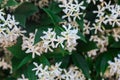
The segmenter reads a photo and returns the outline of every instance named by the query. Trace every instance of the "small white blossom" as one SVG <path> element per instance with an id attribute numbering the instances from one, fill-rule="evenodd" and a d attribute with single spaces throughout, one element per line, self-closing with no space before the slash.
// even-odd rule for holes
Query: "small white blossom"
<path id="1" fill-rule="evenodd" d="M 10 69 L 12 70 L 12 66 L 6 62 L 5 61 L 3 57 L 1 60 L 0 58 L 0 66 L 3 70 Z"/>
<path id="2" fill-rule="evenodd" d="M 97 34 L 99 32 L 103 33 L 104 31 L 104 27 L 100 25 L 102 24 L 93 24 L 93 27 L 90 28 L 90 30 L 94 30 L 94 34 Z"/>
<path id="3" fill-rule="evenodd" d="M 108 61 L 109 66 L 108 66 L 111 77 L 112 76 L 116 75 L 116 79 L 119 79 L 120 77 L 120 55 L 117 55 L 119 56 L 114 58 L 114 62 L 112 61 Z"/>
<path id="4" fill-rule="evenodd" d="M 116 42 L 118 42 L 120 38 L 120 30 L 118 29 L 113 29 L 113 34 L 112 35 L 114 38 Z"/>
<path id="5" fill-rule="evenodd" d="M 63 13 L 64 11 L 65 15 L 61 17 L 64 18 L 62 19 L 67 18 L 68 22 L 74 21 L 77 19 L 75 18 L 81 19 L 80 16 L 81 14 L 82 16 L 81 9 L 83 10 L 86 8 L 83 6 L 84 2 L 83 1 L 79 3 L 78 0 L 68 0 L 70 1 L 64 0 L 66 1 L 62 1 L 61 0 L 62 4 L 58 6 L 62 8 L 63 8 Z"/>
<path id="6" fill-rule="evenodd" d="M 94 2 L 92 3 L 96 4 L 96 1 L 98 1 L 102 2 L 103 0 L 86 0 L 87 4 L 88 3 Z"/>
<path id="7" fill-rule="evenodd" d="M 86 22 L 88 23 L 84 23 L 83 33 L 86 34 L 90 34 L 91 27 L 90 26 L 90 22 Z"/>
<path id="8" fill-rule="evenodd" d="M 29 38 L 24 36 L 23 37 L 22 50 L 26 50 L 26 53 L 32 53 L 32 58 L 35 58 L 35 54 L 39 56 L 42 54 L 43 50 L 43 48 L 41 47 L 43 43 L 41 42 L 37 43 L 39 44 L 34 45 L 35 34 L 31 33 L 29 35 L 30 37 Z"/>
<path id="9" fill-rule="evenodd" d="M 87 53 L 89 57 L 93 57 L 97 55 L 99 53 L 96 51 L 99 51 L 99 49 L 94 49 L 87 52 Z"/>
<path id="10" fill-rule="evenodd" d="M 19 36 L 23 36 L 23 33 L 27 32 L 20 29 L 22 28 L 18 27 L 19 23 L 15 21 L 15 19 L 13 15 L 3 13 L 1 9 L 0 11 L 0 22 L 1 20 L 0 27 L 0 47 L 7 47 L 13 45 L 15 42 L 16 44 L 17 39 Z M 6 17 L 7 18 L 4 17 L 5 15 Z"/>
<path id="11" fill-rule="evenodd" d="M 24 74 L 20 75 L 23 77 L 21 78 L 16 79 L 18 80 L 30 80 L 27 78 L 25 78 Z"/>
<path id="12" fill-rule="evenodd" d="M 97 11 L 93 11 L 93 13 L 97 13 L 97 17 L 102 16 L 104 16 L 105 12 L 104 12 L 106 8 L 107 7 L 103 7 L 99 5 L 97 5 L 98 10 Z"/>
<path id="13" fill-rule="evenodd" d="M 44 36 L 39 37 L 42 39 L 42 40 L 44 44 L 43 45 L 44 49 L 45 47 L 47 51 L 46 52 L 48 51 L 46 47 L 47 46 L 49 46 L 49 48 L 48 48 L 51 52 L 52 50 L 50 47 L 51 46 L 53 48 L 57 47 L 55 45 L 56 40 L 57 42 L 56 37 L 56 35 L 55 30 L 54 32 L 52 28 L 48 28 L 48 29 L 47 33 L 46 31 L 43 31 Z"/>
<path id="14" fill-rule="evenodd" d="M 102 36 L 101 37 L 95 36 L 91 36 L 90 41 L 93 41 L 97 43 L 97 47 L 99 48 L 100 52 L 103 52 L 107 50 L 108 42 L 108 37 Z"/>
<path id="15" fill-rule="evenodd" d="M 66 47 L 66 49 L 70 52 L 73 50 L 75 50 L 75 46 L 77 45 L 77 41 L 76 40 L 81 38 L 76 34 L 78 33 L 78 29 L 76 28 L 77 29 L 72 29 L 72 26 L 70 24 L 67 26 L 63 25 L 63 29 L 64 27 L 65 31 L 61 32 L 61 34 L 65 39 L 66 43 L 65 41 Z"/>
<path id="16" fill-rule="evenodd" d="M 36 71 L 36 75 L 39 75 L 39 78 L 41 76 L 45 76 L 49 75 L 47 71 L 48 71 L 48 66 L 45 66 L 44 69 L 42 64 L 38 65 L 38 64 L 34 62 L 33 64 L 37 67 L 32 69 L 34 71 Z M 41 75 L 40 76 L 40 74 L 41 74 Z"/>
<path id="17" fill-rule="evenodd" d="M 38 80 L 86 80 L 84 75 L 83 74 L 81 70 L 80 70 L 75 66 L 70 66 L 67 71 L 67 69 L 64 69 L 60 68 L 61 62 L 59 63 L 55 63 L 55 65 L 51 65 L 50 67 L 46 66 L 42 67 L 44 66 L 42 64 L 38 65 L 38 64 L 34 62 L 33 64 L 37 67 L 32 69 L 34 72 L 35 70 L 38 77 Z"/>

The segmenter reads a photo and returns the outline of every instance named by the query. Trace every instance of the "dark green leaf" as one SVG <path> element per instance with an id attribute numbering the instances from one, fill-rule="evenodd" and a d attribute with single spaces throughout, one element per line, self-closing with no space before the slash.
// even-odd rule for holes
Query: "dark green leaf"
<path id="1" fill-rule="evenodd" d="M 13 71 L 16 71 L 18 66 L 21 61 L 21 60 L 15 57 L 13 57 L 11 61 L 12 61 L 12 65 Z"/>
<path id="2" fill-rule="evenodd" d="M 72 55 L 72 59 L 75 65 L 79 67 L 82 71 L 86 77 L 90 79 L 90 74 L 89 73 L 90 71 L 86 61 L 83 56 L 82 56 L 79 54 L 77 54 L 73 53 Z"/>
<path id="3" fill-rule="evenodd" d="M 37 80 L 37 78 L 34 71 L 31 70 L 35 67 L 33 64 L 29 64 L 29 65 L 24 72 L 25 72 L 26 75 L 29 80 Z"/>
<path id="4" fill-rule="evenodd" d="M 0 4 L 1 6 L 1 2 L 4 0 L 0 0 Z"/>
<path id="5" fill-rule="evenodd" d="M 44 27 L 40 26 L 40 27 L 37 31 L 35 35 L 34 45 L 35 44 L 37 43 L 42 40 L 41 39 L 40 37 L 44 35 L 43 32 L 43 31 L 47 31 L 48 27 Z M 50 28 L 50 27 L 49 26 L 49 28 Z"/>
<path id="6" fill-rule="evenodd" d="M 40 24 L 37 24 L 33 22 L 27 22 L 26 25 L 25 31 L 26 30 L 28 34 L 32 32 L 36 32 L 34 31 L 40 27 Z"/>
<path id="7" fill-rule="evenodd" d="M 41 14 L 40 20 L 40 24 L 44 26 L 47 26 L 53 23 L 50 17 L 46 14 Z"/>
<path id="8" fill-rule="evenodd" d="M 38 9 L 35 5 L 32 5 L 34 4 L 27 2 L 25 2 L 23 3 L 16 8 L 14 14 L 17 21 L 20 22 L 21 25 L 25 27 L 26 19 L 26 18 L 30 16 L 39 10 Z"/>
<path id="9" fill-rule="evenodd" d="M 118 42 L 114 42 L 114 43 L 110 45 L 110 47 L 115 48 L 120 48 L 120 41 Z"/>
<path id="10" fill-rule="evenodd" d="M 109 45 L 112 45 L 115 41 L 113 37 L 111 36 L 108 37 L 109 39 L 108 43 L 109 41 Z"/>
<path id="11" fill-rule="evenodd" d="M 47 58 L 45 57 L 47 56 L 41 55 L 39 58 L 39 62 L 43 64 L 43 65 L 47 65 L 50 66 L 50 64 Z"/>
<path id="12" fill-rule="evenodd" d="M 78 32 L 79 37 L 80 35 L 80 39 L 86 43 L 87 42 L 84 35 L 79 31 Z"/>
<path id="13" fill-rule="evenodd" d="M 80 41 L 79 42 L 77 49 L 78 50 L 81 52 L 87 52 L 94 49 L 97 49 L 97 46 L 95 42 L 93 42 L 87 41 L 87 43 Z"/>
<path id="14" fill-rule="evenodd" d="M 25 51 L 23 51 L 21 47 L 22 41 L 21 43 L 22 39 L 19 38 L 16 44 L 11 47 L 6 48 L 14 55 L 12 56 L 14 56 L 19 59 L 23 59 L 26 55 Z"/>
<path id="15" fill-rule="evenodd" d="M 67 56 L 64 56 L 60 62 L 62 62 L 60 67 L 65 68 L 67 68 L 70 60 L 70 56 L 69 55 L 65 55 Z"/>
<path id="16" fill-rule="evenodd" d="M 58 3 L 54 2 L 53 2 L 49 5 L 49 9 L 55 14 L 56 14 L 62 11 L 62 10 L 58 5 Z"/>
<path id="17" fill-rule="evenodd" d="M 27 63 L 31 60 L 32 60 L 32 59 L 31 55 L 27 56 L 20 62 L 20 63 L 17 68 L 18 69 Z"/>
<path id="18" fill-rule="evenodd" d="M 76 22 L 78 23 L 80 30 L 83 30 L 84 26 L 84 22 L 82 18 L 80 21 L 77 17 Z"/>
<path id="19" fill-rule="evenodd" d="M 14 6 L 18 4 L 15 0 L 8 0 L 7 4 L 5 5 L 8 6 Z"/>
<path id="20" fill-rule="evenodd" d="M 119 5 L 120 5 L 120 0 L 117 0 Z"/>
<path id="21" fill-rule="evenodd" d="M 97 73 L 97 75 L 102 73 L 103 75 L 104 73 L 105 72 L 108 65 L 108 61 L 114 59 L 114 57 L 116 57 L 119 52 L 119 49 L 108 49 L 108 51 L 101 54 L 97 57 L 95 61 L 96 61 L 95 64 L 96 69 Z"/>
<path id="22" fill-rule="evenodd" d="M 54 25 L 57 26 L 58 23 L 62 21 L 60 17 L 56 15 L 50 10 L 49 9 L 43 8 L 43 9 L 51 19 Z"/>

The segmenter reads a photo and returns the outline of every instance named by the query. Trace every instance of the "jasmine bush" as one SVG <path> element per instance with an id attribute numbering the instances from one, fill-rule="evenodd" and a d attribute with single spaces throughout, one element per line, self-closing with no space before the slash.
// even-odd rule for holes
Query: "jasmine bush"
<path id="1" fill-rule="evenodd" d="M 3 80 L 120 80 L 120 53 L 119 55 L 120 47 L 120 1 L 118 0 L 0 0 L 0 79 Z"/>

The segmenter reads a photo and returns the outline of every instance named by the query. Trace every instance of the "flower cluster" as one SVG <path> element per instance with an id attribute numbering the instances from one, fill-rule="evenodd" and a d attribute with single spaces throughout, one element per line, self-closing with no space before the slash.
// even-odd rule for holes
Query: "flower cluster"
<path id="1" fill-rule="evenodd" d="M 116 79 L 119 80 L 120 78 L 120 55 L 117 55 L 119 56 L 114 58 L 114 63 L 113 61 L 109 61 L 108 64 L 109 64 L 108 68 L 109 70 L 109 76 L 112 76 L 116 75 Z"/>
<path id="2" fill-rule="evenodd" d="M 22 78 L 18 78 L 17 80 L 29 80 L 27 77 L 26 79 L 24 74 L 21 75 Z"/>
<path id="3" fill-rule="evenodd" d="M 108 51 L 107 50 L 107 48 L 106 48 L 108 45 L 108 37 L 102 36 L 101 37 L 95 36 L 91 36 L 90 41 L 92 41 L 96 42 L 97 46 L 100 50 L 100 52 Z"/>
<path id="4" fill-rule="evenodd" d="M 41 54 L 45 52 L 46 54 L 48 51 L 53 52 L 53 48 L 56 48 L 60 46 L 63 48 L 65 48 L 65 50 L 69 50 L 67 51 L 72 52 L 74 50 L 76 50 L 75 46 L 77 45 L 77 41 L 76 40 L 81 38 L 76 34 L 78 33 L 78 29 L 76 28 L 71 28 L 73 27 L 69 24 L 68 26 L 63 25 L 64 31 L 62 31 L 60 36 L 58 35 L 56 35 L 56 33 L 52 28 L 48 28 L 48 31 L 43 31 L 43 34 L 45 35 L 41 36 L 40 37 L 41 41 L 40 41 L 36 44 L 34 44 L 35 36 L 35 34 L 31 33 L 30 32 L 29 38 L 24 36 L 23 35 L 23 40 L 22 49 L 27 51 L 25 52 L 28 53 L 32 53 L 32 57 L 35 58 L 35 54 L 40 56 Z"/>
<path id="5" fill-rule="evenodd" d="M 61 17 L 64 18 L 62 19 L 67 18 L 68 23 L 69 22 L 74 21 L 77 19 L 75 18 L 81 19 L 80 16 L 80 15 L 84 14 L 80 11 L 85 9 L 84 5 L 83 7 L 84 2 L 83 1 L 79 3 L 78 0 L 59 0 L 63 3 L 62 4 L 58 6 L 62 8 L 63 8 L 63 13 L 64 11 L 65 15 Z"/>
<path id="6" fill-rule="evenodd" d="M 36 75 L 38 76 L 38 80 L 85 80 L 85 78 L 81 71 L 81 69 L 80 71 L 77 67 L 73 66 L 69 67 L 69 69 L 68 70 L 60 68 L 61 63 L 56 63 L 55 65 L 47 66 L 43 66 L 43 64 L 38 65 L 36 62 L 33 63 L 36 67 L 31 70 L 36 71 Z"/>
<path id="7" fill-rule="evenodd" d="M 90 23 L 89 21 L 85 20 L 84 21 L 84 25 L 83 34 L 88 35 L 93 34 L 91 35 L 89 40 L 94 42 L 98 45 L 96 46 L 100 49 L 95 49 L 88 52 L 87 54 L 90 56 L 94 56 L 105 51 L 107 51 L 107 47 L 109 43 L 108 42 L 108 38 L 110 35 L 114 37 L 112 38 L 116 39 L 114 40 L 118 42 L 120 38 L 120 29 L 119 31 L 120 22 L 119 18 L 120 14 L 120 6 L 116 4 L 117 5 L 112 5 L 110 0 L 109 3 L 107 3 L 104 1 L 99 5 L 97 5 L 98 10 L 94 10 L 93 13 L 96 14 L 96 18 L 94 23 Z M 109 25 L 109 28 L 113 28 L 111 30 L 106 28 L 106 24 L 108 28 Z"/>
<path id="8" fill-rule="evenodd" d="M 1 8 L 0 13 L 0 47 L 7 47 L 13 45 L 16 41 L 19 36 L 23 34 L 21 33 L 25 33 L 25 31 L 21 31 L 21 30 L 18 26 L 19 23 L 15 21 L 15 20 L 14 16 L 9 15 L 11 14 L 6 15 L 2 10 Z M 7 16 L 6 18 L 4 17 Z"/>
<path id="9" fill-rule="evenodd" d="M 104 6 L 102 5 L 97 5 L 98 9 L 99 10 L 95 11 L 92 12 L 97 14 L 97 19 L 95 19 L 95 24 L 92 25 L 95 27 L 91 28 L 95 30 L 94 33 L 97 34 L 99 32 L 103 33 L 105 30 L 104 26 L 103 25 L 103 24 L 107 25 L 108 24 L 112 26 L 113 27 L 118 26 L 119 28 L 120 24 L 120 19 L 119 18 L 120 14 L 119 10 L 120 12 L 120 6 L 116 4 L 117 5 L 111 5 L 111 2 L 108 3 L 104 2 L 103 1 Z"/>
<path id="10" fill-rule="evenodd" d="M 96 4 L 96 0 L 92 0 L 86 0 L 87 4 L 88 3 L 94 2 L 92 3 Z M 104 0 L 97 0 L 98 1 L 102 2 Z"/>
<path id="11" fill-rule="evenodd" d="M 6 62 L 4 58 L 0 58 L 0 68 L 2 68 L 4 70 L 10 69 L 10 73 L 12 73 L 12 66 Z"/>
<path id="12" fill-rule="evenodd" d="M 0 12 L 0 48 L 5 52 L 0 54 L 4 55 L 0 57 L 0 65 L 1 69 L 5 70 L 8 69 L 6 70 L 10 69 L 10 73 L 12 73 L 11 57 L 10 55 L 12 54 L 7 50 L 6 46 L 7 47 L 9 47 L 15 44 L 17 40 L 17 38 L 23 35 L 24 32 L 25 34 L 25 31 L 22 31 L 20 27 L 18 27 L 19 23 L 20 22 L 16 22 L 15 17 L 9 14 L 5 14 L 3 11 L 3 9 L 1 9 Z M 6 56 L 7 54 L 7 58 Z"/>

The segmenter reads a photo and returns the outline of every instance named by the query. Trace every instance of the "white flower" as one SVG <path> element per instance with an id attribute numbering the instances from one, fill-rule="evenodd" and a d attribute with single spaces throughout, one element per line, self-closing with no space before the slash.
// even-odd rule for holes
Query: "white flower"
<path id="1" fill-rule="evenodd" d="M 100 25 L 102 24 L 93 24 L 93 27 L 90 28 L 90 30 L 95 30 L 94 33 L 95 34 L 99 33 L 98 32 L 98 31 L 102 33 L 104 32 L 104 28 Z"/>
<path id="2" fill-rule="evenodd" d="M 0 9 L 0 19 L 3 20 L 4 20 L 4 18 L 5 12 L 4 14 L 3 9 Z"/>
<path id="3" fill-rule="evenodd" d="M 1 60 L 0 58 L 0 68 L 1 66 L 3 70 L 9 69 L 13 69 L 11 68 L 13 67 L 6 62 L 5 61 L 3 57 Z"/>
<path id="4" fill-rule="evenodd" d="M 90 34 L 91 26 L 90 28 L 90 23 L 89 21 L 86 25 L 86 23 L 84 24 L 83 33 L 86 34 Z"/>
<path id="5" fill-rule="evenodd" d="M 118 55 L 119 56 L 114 58 L 114 62 L 110 61 L 108 61 L 109 66 L 108 67 L 110 71 L 109 71 L 111 75 L 112 76 L 116 75 L 116 78 L 120 78 L 120 56 Z"/>
<path id="6" fill-rule="evenodd" d="M 39 77 L 43 75 L 46 76 L 44 75 L 49 75 L 47 71 L 48 71 L 48 66 L 45 66 L 44 69 L 42 64 L 39 65 L 35 62 L 32 63 L 37 67 L 32 69 L 34 71 L 36 71 L 36 75 L 39 75 Z M 40 76 L 40 74 L 41 74 L 41 75 Z"/>
<path id="7" fill-rule="evenodd" d="M 108 2 L 108 3 L 104 1 L 105 7 L 106 9 L 110 10 L 112 8 L 111 1 Z"/>
<path id="8" fill-rule="evenodd" d="M 99 5 L 97 5 L 98 10 L 97 11 L 93 11 L 93 13 L 97 13 L 97 17 L 102 16 L 104 16 L 105 12 L 104 12 L 106 8 L 107 7 L 103 7 Z"/>
<path id="9" fill-rule="evenodd" d="M 37 67 L 32 69 L 34 72 L 35 70 L 38 78 L 37 80 L 85 80 L 85 76 L 83 75 L 82 71 L 78 69 L 78 68 L 74 66 L 70 66 L 68 70 L 60 68 L 61 62 L 59 63 L 55 63 L 55 65 L 51 65 L 50 67 L 46 66 L 42 67 L 44 66 L 42 64 L 38 65 L 38 64 L 34 62 L 33 64 Z"/>
<path id="10" fill-rule="evenodd" d="M 104 2 L 102 1 L 104 0 L 86 0 L 87 4 L 88 3 L 94 2 L 92 3 L 96 4 L 96 1 Z"/>
<path id="11" fill-rule="evenodd" d="M 93 57 L 97 55 L 98 52 L 96 52 L 100 49 L 94 49 L 87 52 L 87 53 L 89 57 Z"/>
<path id="12" fill-rule="evenodd" d="M 15 20 L 14 16 L 13 16 L 9 14 L 5 15 L 6 14 L 1 11 L 3 10 L 0 10 L 0 21 L 1 19 L 0 28 L 0 45 L 1 43 L 0 47 L 7 47 L 12 45 L 16 42 L 18 37 L 21 36 L 23 36 L 24 33 L 26 33 L 26 31 L 21 30 L 20 26 L 19 28 L 18 25 L 19 23 L 15 21 Z M 8 16 L 6 18 L 3 16 Z"/>
<path id="13" fill-rule="evenodd" d="M 63 49 L 65 47 L 63 43 L 65 39 L 64 37 L 58 36 L 57 37 L 57 41 L 56 46 L 57 48 L 59 44 Z"/>
<path id="14" fill-rule="evenodd" d="M 16 79 L 18 80 L 30 80 L 27 78 L 25 78 L 24 74 L 20 75 L 23 77 L 21 78 Z"/>
<path id="15" fill-rule="evenodd" d="M 108 42 L 108 37 L 104 36 L 99 37 L 97 36 L 91 36 L 90 41 L 93 41 L 97 43 L 97 47 L 99 48 L 100 52 L 103 52 L 107 50 Z"/>
<path id="16" fill-rule="evenodd" d="M 46 31 L 43 31 L 44 36 L 39 37 L 44 41 L 45 45 L 47 42 L 47 45 L 52 47 L 55 48 L 56 47 L 55 44 L 56 40 L 57 42 L 56 37 L 56 35 L 55 30 L 54 32 L 52 28 L 48 28 L 48 29 L 47 33 Z M 44 44 L 43 43 L 43 45 L 44 45 Z"/>
<path id="17" fill-rule="evenodd" d="M 86 0 L 87 4 L 88 3 L 94 2 L 92 3 L 96 4 L 96 0 Z"/>
<path id="18" fill-rule="evenodd" d="M 73 28 L 72 30 L 72 27 L 69 23 L 68 26 L 63 25 L 63 29 L 64 27 L 65 31 L 61 32 L 61 37 L 62 35 L 65 39 L 66 48 L 64 49 L 66 49 L 70 52 L 73 50 L 75 50 L 75 47 L 77 44 L 76 40 L 81 38 L 77 35 L 78 33 L 78 29 L 77 28 L 75 29 Z"/>
<path id="19" fill-rule="evenodd" d="M 42 42 L 39 43 L 35 45 L 34 46 L 35 34 L 31 33 L 29 35 L 30 37 L 29 38 L 24 36 L 23 37 L 22 50 L 26 50 L 26 53 L 32 53 L 32 58 L 35 58 L 35 54 L 39 56 L 42 54 L 42 50 L 43 50 L 41 46 L 42 46 Z"/>
<path id="20" fill-rule="evenodd" d="M 67 80 L 86 80 L 85 77 L 79 69 L 75 66 L 70 66 L 68 72 L 65 68 L 63 71 L 64 71 L 64 74 L 62 75 L 62 79 Z"/>
<path id="21" fill-rule="evenodd" d="M 57 76 L 61 75 L 62 71 L 61 67 L 60 69 L 61 62 L 59 63 L 55 63 L 57 64 L 53 65 L 49 68 L 51 76 L 54 75 L 52 76 Z"/>
<path id="22" fill-rule="evenodd" d="M 113 34 L 112 35 L 114 38 L 116 42 L 118 42 L 120 38 L 120 33 L 119 29 L 117 30 L 118 29 L 113 29 Z"/>
<path id="23" fill-rule="evenodd" d="M 64 11 L 65 15 L 61 17 L 64 18 L 62 19 L 67 18 L 68 22 L 74 21 L 77 19 L 75 18 L 81 19 L 80 16 L 81 14 L 82 16 L 81 9 L 83 10 L 86 8 L 83 6 L 81 6 L 85 3 L 83 1 L 79 3 L 78 4 L 78 0 L 72 0 L 66 1 L 68 0 L 64 1 L 61 2 L 64 2 L 60 5 L 58 6 L 62 8 L 63 8 L 63 13 Z"/>

